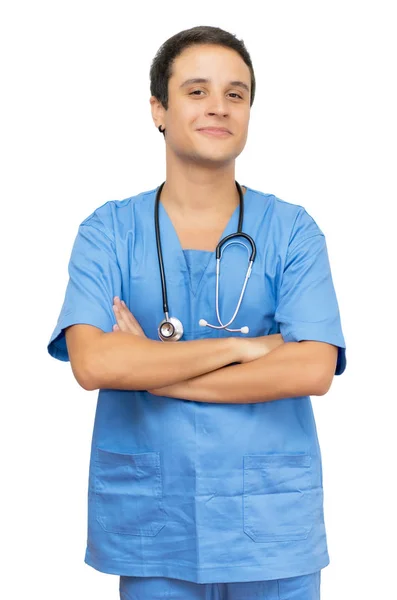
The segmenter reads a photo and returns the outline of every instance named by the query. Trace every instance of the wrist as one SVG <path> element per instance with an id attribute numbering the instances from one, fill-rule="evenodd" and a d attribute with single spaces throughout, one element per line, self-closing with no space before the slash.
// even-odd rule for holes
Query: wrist
<path id="1" fill-rule="evenodd" d="M 243 358 L 243 349 L 244 339 L 237 337 L 229 337 L 224 340 L 228 342 L 228 346 L 230 355 L 230 360 L 229 364 L 234 363 L 241 363 Z"/>
<path id="2" fill-rule="evenodd" d="M 277 334 L 271 334 L 273 335 L 269 336 L 273 338 L 273 348 L 276 348 L 281 345 L 285 344 L 284 340 L 281 334 L 279 333 Z"/>

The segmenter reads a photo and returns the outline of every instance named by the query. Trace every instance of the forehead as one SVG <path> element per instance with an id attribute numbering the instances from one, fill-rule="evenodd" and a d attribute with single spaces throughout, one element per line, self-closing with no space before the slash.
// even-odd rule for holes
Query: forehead
<path id="1" fill-rule="evenodd" d="M 241 80 L 250 86 L 250 72 L 248 67 L 240 55 L 235 50 L 217 45 L 209 45 L 194 45 L 187 48 L 179 55 L 174 59 L 170 81 L 173 79 L 175 83 L 180 83 L 186 79 L 198 77 L 204 77 L 216 80 L 222 79 L 226 80 L 237 79 Z"/>

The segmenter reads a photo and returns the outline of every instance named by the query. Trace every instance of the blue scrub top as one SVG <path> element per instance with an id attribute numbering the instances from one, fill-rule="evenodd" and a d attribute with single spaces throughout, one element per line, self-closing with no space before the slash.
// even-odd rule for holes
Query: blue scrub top
<path id="1" fill-rule="evenodd" d="M 91 449 L 88 490 L 88 534 L 85 562 L 100 571 L 125 576 L 162 576 L 200 583 L 252 581 L 291 577 L 314 572 L 329 564 L 324 518 L 321 455 L 311 401 L 308 396 L 245 404 L 196 402 L 153 395 L 145 391 L 99 389 Z M 281 332 L 285 341 L 317 340 L 339 346 L 335 375 L 342 374 L 346 365 L 345 345 L 324 234 L 303 207 L 247 187 L 243 230 L 255 239 L 258 253 L 234 327 L 249 326 L 251 337 Z M 111 333 L 115 320 L 112 306 L 115 295 L 124 300 L 149 338 L 158 340 L 157 326 L 163 318 L 161 289 L 153 218 L 157 188 L 123 200 L 106 202 L 80 224 L 69 262 L 69 280 L 58 322 L 47 346 L 50 355 L 60 360 L 69 361 L 63 329 L 81 322 Z M 160 202 L 160 225 L 170 313 L 184 322 L 184 340 L 243 335 L 199 326 L 200 318 L 217 325 L 215 306 L 215 253 L 198 250 L 183 250 L 169 216 Z M 247 268 L 248 252 L 238 244 L 228 247 L 222 256 L 219 306 L 223 323 L 231 318 L 238 301 Z M 237 231 L 239 210 L 237 206 L 221 237 Z"/>

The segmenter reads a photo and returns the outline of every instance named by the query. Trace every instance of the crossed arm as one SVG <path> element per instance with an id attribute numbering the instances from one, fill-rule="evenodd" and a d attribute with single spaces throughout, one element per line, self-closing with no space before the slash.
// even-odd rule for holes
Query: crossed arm
<path id="1" fill-rule="evenodd" d="M 331 385 L 336 366 L 337 356 L 337 347 L 327 343 L 312 341 L 282 343 L 263 357 L 247 363 L 224 367 L 203 375 L 165 387 L 147 391 L 153 394 L 201 402 L 222 403 L 252 403 L 309 395 L 324 395 Z"/>
<path id="2" fill-rule="evenodd" d="M 284 342 L 280 335 L 269 335 L 269 352 L 255 360 L 219 368 L 192 378 L 163 387 L 148 390 L 151 394 L 201 402 L 220 403 L 253 403 L 292 397 L 311 395 L 324 395 L 331 386 L 337 362 L 337 346 L 318 341 Z M 114 306 L 117 324 L 115 328 L 139 335 L 145 335 L 130 311 L 116 297 Z"/>

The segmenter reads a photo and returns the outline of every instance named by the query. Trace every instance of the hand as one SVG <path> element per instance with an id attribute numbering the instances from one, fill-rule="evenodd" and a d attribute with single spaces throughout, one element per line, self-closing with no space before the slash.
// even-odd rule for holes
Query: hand
<path id="1" fill-rule="evenodd" d="M 279 346 L 285 343 L 281 335 L 282 334 L 270 334 L 272 335 L 262 336 L 251 338 L 236 338 L 241 343 L 240 352 L 241 350 L 240 362 L 243 363 L 249 362 L 261 358 Z"/>
<path id="2" fill-rule="evenodd" d="M 113 331 L 121 331 L 129 333 L 143 337 L 147 337 L 138 322 L 130 311 L 126 305 L 124 301 L 120 301 L 119 297 L 114 297 L 114 302 L 113 309 L 117 323 L 113 327 Z"/>

